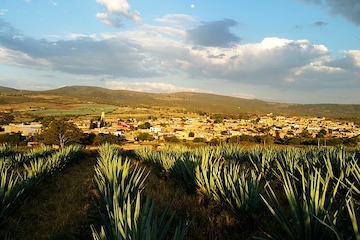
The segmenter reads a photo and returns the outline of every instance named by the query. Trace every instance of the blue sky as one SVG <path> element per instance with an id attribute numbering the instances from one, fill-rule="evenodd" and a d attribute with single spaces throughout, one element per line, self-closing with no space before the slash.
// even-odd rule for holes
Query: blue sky
<path id="1" fill-rule="evenodd" d="M 360 103 L 360 0 L 230 0 L 226 1 L 176 0 L 131 1 L 119 0 L 0 0 L 0 85 L 22 89 L 43 90 L 72 85 L 87 85 L 148 92 L 168 92 L 189 91 L 213 93 L 238 97 L 263 99 L 269 101 L 303 103 Z"/>

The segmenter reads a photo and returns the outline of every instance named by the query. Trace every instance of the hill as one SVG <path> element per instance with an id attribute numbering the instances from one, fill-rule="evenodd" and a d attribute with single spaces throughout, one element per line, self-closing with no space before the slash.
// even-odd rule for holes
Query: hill
<path id="1" fill-rule="evenodd" d="M 46 91 L 29 91 L 6 88 L 0 87 L 0 103 L 5 104 L 43 104 L 45 103 L 58 105 L 82 103 L 87 102 L 87 103 L 108 104 L 119 106 L 141 107 L 164 108 L 170 108 L 196 112 L 221 113 L 234 115 L 247 114 L 254 114 L 263 115 L 271 112 L 275 114 L 303 116 L 309 116 L 333 118 L 360 119 L 360 105 L 356 104 L 292 104 L 268 102 L 254 99 L 245 99 L 213 94 L 189 92 L 169 93 L 149 93 L 121 90 L 111 90 L 99 87 L 83 86 L 70 86 Z"/>
<path id="2" fill-rule="evenodd" d="M 11 92 L 18 92 L 19 90 L 12 88 L 4 87 L 0 86 L 0 93 L 8 92 L 6 93 Z"/>

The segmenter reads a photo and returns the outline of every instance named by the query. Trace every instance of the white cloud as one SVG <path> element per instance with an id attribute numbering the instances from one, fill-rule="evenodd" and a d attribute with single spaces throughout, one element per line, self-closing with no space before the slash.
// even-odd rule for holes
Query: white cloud
<path id="1" fill-rule="evenodd" d="M 8 9 L 0 9 L 0 16 L 5 15 L 8 11 Z"/>
<path id="2" fill-rule="evenodd" d="M 95 0 L 99 3 L 105 6 L 109 13 L 125 17 L 136 22 L 141 22 L 141 20 L 140 13 L 136 11 L 131 12 L 130 10 L 130 6 L 127 0 Z"/>
<path id="3" fill-rule="evenodd" d="M 347 55 L 353 59 L 354 63 L 354 65 L 358 67 L 360 70 L 360 50 L 348 50 L 350 51 L 346 51 Z"/>
<path id="4" fill-rule="evenodd" d="M 0 46 L 0 64 L 15 66 L 48 69 L 70 74 L 95 76 L 107 79 L 128 79 L 120 81 L 110 81 L 106 84 L 111 88 L 161 92 L 184 91 L 197 90 L 190 88 L 181 88 L 177 85 L 194 86 L 203 89 L 211 90 L 218 89 L 207 86 L 210 81 L 224 90 L 226 85 L 235 87 L 243 85 L 252 86 L 260 86 L 286 92 L 310 92 L 316 89 L 352 89 L 359 88 L 360 70 L 360 50 L 347 50 L 334 57 L 326 46 L 312 43 L 305 39 L 265 38 L 259 42 L 245 44 L 237 43 L 230 47 L 206 46 L 196 46 L 186 41 L 186 28 L 178 25 L 172 27 L 169 18 L 163 17 L 169 25 L 142 25 L 134 30 L 85 35 L 73 33 L 67 36 L 69 40 L 53 41 L 39 40 L 24 36 L 4 22 L 0 22 Z M 108 13 L 98 13 L 97 18 L 104 19 L 108 18 Z M 172 81 L 175 75 L 182 76 L 182 80 Z M 263 99 L 267 96 L 260 96 L 257 91 L 255 95 Z M 251 93 L 255 91 L 243 90 Z M 221 85 L 225 80 L 227 84 Z M 202 82 L 205 87 L 200 87 Z"/>
<path id="5" fill-rule="evenodd" d="M 16 51 L 2 47 L 0 45 L 0 64 L 12 66 L 21 67 L 42 68 L 48 68 L 50 67 L 50 63 L 46 59 L 40 58 L 34 58 L 31 56 L 27 54 L 20 51 Z"/>
<path id="6" fill-rule="evenodd" d="M 198 22 L 197 21 L 193 16 L 192 16 L 184 14 L 169 14 L 159 18 L 155 18 L 154 21 L 161 23 L 168 24 L 172 26 L 190 26 Z"/>
<path id="7" fill-rule="evenodd" d="M 49 0 L 50 3 L 55 7 L 59 4 L 53 0 Z"/>
<path id="8" fill-rule="evenodd" d="M 107 88 L 117 90 L 129 90 L 133 91 L 150 92 L 162 93 L 181 92 L 198 92 L 199 90 L 195 88 L 190 88 L 180 87 L 170 84 L 166 83 L 154 82 L 133 82 L 113 81 L 107 81 L 106 84 Z"/>
<path id="9" fill-rule="evenodd" d="M 107 13 L 98 13 L 96 14 L 96 18 L 98 18 L 103 24 L 115 27 L 121 27 L 122 23 L 121 25 L 121 20 L 118 18 L 110 18 Z"/>

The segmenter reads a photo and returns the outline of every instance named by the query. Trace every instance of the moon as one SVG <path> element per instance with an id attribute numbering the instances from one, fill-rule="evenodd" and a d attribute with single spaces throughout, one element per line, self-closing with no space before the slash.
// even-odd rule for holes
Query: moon
<path id="1" fill-rule="evenodd" d="M 194 9 L 195 8 L 195 4 L 191 4 L 190 7 Z"/>

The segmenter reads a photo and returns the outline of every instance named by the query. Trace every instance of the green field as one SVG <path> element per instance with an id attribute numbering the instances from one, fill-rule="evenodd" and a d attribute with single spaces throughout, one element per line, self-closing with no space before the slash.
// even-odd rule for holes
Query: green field
<path id="1" fill-rule="evenodd" d="M 100 116 L 102 112 L 108 113 L 112 112 L 118 108 L 117 106 L 109 105 L 92 105 L 88 104 L 90 105 L 86 105 L 79 107 L 68 109 L 51 109 L 37 110 L 33 110 L 22 112 L 22 114 L 30 114 L 38 116 L 79 116 L 92 115 L 96 115 Z"/>

